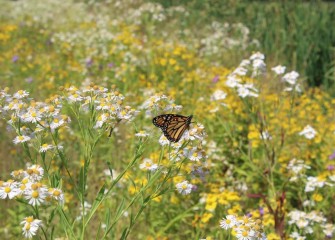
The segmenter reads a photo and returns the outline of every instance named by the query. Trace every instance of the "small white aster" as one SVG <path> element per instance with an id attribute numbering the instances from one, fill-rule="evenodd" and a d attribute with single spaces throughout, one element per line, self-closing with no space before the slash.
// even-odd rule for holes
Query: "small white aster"
<path id="1" fill-rule="evenodd" d="M 24 193 L 24 198 L 29 201 L 28 202 L 30 205 L 37 206 L 45 202 L 45 198 L 47 197 L 48 191 L 46 187 L 39 183 L 33 183 L 28 185 L 29 186 Z"/>
<path id="2" fill-rule="evenodd" d="M 161 135 L 161 137 L 159 139 L 159 144 L 162 146 L 169 145 L 170 141 L 163 135 Z"/>
<path id="3" fill-rule="evenodd" d="M 147 158 L 146 157 L 140 165 L 140 169 L 144 169 L 150 171 L 155 171 L 158 167 L 158 165 L 154 163 L 153 162 L 151 159 Z"/>
<path id="4" fill-rule="evenodd" d="M 0 188 L 0 198 L 2 199 L 6 199 L 8 197 L 9 199 L 13 199 L 15 197 L 19 194 L 18 185 L 16 182 L 8 181 L 10 182 L 5 182 Z"/>
<path id="5" fill-rule="evenodd" d="M 216 101 L 225 99 L 227 95 L 224 91 L 220 90 L 216 90 L 211 96 L 210 98 L 212 101 Z"/>
<path id="6" fill-rule="evenodd" d="M 270 69 L 273 71 L 278 75 L 282 75 L 281 74 L 285 73 L 286 67 L 284 66 L 279 65 Z"/>
<path id="7" fill-rule="evenodd" d="M 285 74 L 282 78 L 282 80 L 292 85 L 296 84 L 297 80 L 299 76 L 299 73 L 295 72 L 297 71 L 292 71 L 290 72 Z"/>
<path id="8" fill-rule="evenodd" d="M 13 98 L 20 99 L 21 99 L 25 97 L 29 96 L 29 93 L 26 91 L 24 90 L 20 90 L 14 94 L 13 97 Z"/>
<path id="9" fill-rule="evenodd" d="M 184 181 L 180 183 L 176 184 L 176 187 L 179 193 L 181 193 L 183 195 L 187 195 L 191 193 L 192 191 L 192 189 L 193 185 L 189 183 L 189 182 L 185 180 L 186 181 Z"/>
<path id="10" fill-rule="evenodd" d="M 140 137 L 145 137 L 149 136 L 149 134 L 142 130 L 143 131 L 139 131 L 139 132 L 135 134 L 135 136 Z"/>
<path id="11" fill-rule="evenodd" d="M 44 144 L 40 146 L 39 152 L 45 152 L 49 150 L 54 148 L 54 146 L 52 145 L 46 144 Z"/>
<path id="12" fill-rule="evenodd" d="M 31 238 L 36 235 L 38 228 L 42 225 L 42 221 L 38 219 L 34 219 L 31 215 L 30 217 L 26 217 L 21 223 L 21 225 L 23 225 L 22 231 L 25 238 Z"/>
<path id="13" fill-rule="evenodd" d="M 21 136 L 17 136 L 13 141 L 15 145 L 16 144 L 26 142 L 32 139 L 28 136 L 22 135 Z"/>
<path id="14" fill-rule="evenodd" d="M 308 139 L 312 139 L 316 136 L 317 132 L 316 130 L 309 125 L 307 125 L 300 133 L 299 131 L 299 135 L 303 136 Z"/>

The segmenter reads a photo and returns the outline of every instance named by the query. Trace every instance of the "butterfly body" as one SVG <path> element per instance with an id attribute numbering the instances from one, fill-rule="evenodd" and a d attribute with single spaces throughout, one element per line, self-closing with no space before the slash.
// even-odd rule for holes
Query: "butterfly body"
<path id="1" fill-rule="evenodd" d="M 163 132 L 164 135 L 169 141 L 174 142 L 178 142 L 181 138 L 183 134 L 189 126 L 191 122 L 193 116 L 192 115 L 188 116 L 184 116 L 175 114 L 164 114 L 162 115 L 156 116 L 152 121 L 155 126 L 160 128 Z"/>

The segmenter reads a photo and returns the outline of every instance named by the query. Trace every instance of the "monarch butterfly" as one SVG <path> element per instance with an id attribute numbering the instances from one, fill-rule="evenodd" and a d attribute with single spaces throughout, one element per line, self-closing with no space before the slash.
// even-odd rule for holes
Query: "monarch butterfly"
<path id="1" fill-rule="evenodd" d="M 178 142 L 181 138 L 186 129 L 188 128 L 191 122 L 191 120 L 193 116 L 192 115 L 188 116 L 184 116 L 175 114 L 165 114 L 154 117 L 152 121 L 155 126 L 160 128 L 163 132 L 164 135 L 169 141 L 174 142 Z"/>

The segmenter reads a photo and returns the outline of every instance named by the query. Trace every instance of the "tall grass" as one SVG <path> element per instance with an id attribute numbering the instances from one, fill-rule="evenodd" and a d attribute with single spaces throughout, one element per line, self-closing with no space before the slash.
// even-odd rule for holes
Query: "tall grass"
<path id="1" fill-rule="evenodd" d="M 335 80 L 334 72 L 335 56 L 335 29 L 334 25 L 335 19 L 335 4 L 331 2 L 317 1 L 236 1 L 224 0 L 220 1 L 214 0 L 202 1 L 200 0 L 178 1 L 171 0 L 167 1 L 155 0 L 166 7 L 175 5 L 184 4 L 192 14 L 195 25 L 199 26 L 199 22 L 210 22 L 214 20 L 222 22 L 241 22 L 247 26 L 250 30 L 250 35 L 254 38 L 260 40 L 260 50 L 265 53 L 271 62 L 279 62 L 290 66 L 306 76 L 309 86 L 322 86 L 327 89 L 334 84 Z M 333 93 L 335 91 L 328 89 Z"/>

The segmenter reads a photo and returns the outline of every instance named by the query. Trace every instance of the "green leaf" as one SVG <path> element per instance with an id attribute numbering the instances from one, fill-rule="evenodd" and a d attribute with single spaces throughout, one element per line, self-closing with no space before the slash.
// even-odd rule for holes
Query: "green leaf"
<path id="1" fill-rule="evenodd" d="M 87 219 L 85 223 L 85 228 L 93 216 L 103 200 L 106 198 L 104 198 L 105 194 L 106 186 L 105 183 L 101 188 L 96 197 L 93 203 L 89 215 L 88 213 Z"/>
<path id="2" fill-rule="evenodd" d="M 68 231 L 72 237 L 76 238 L 74 232 L 73 233 L 73 228 L 68 219 L 65 213 L 61 207 L 58 207 L 57 209 L 59 213 L 60 218 L 62 223 L 61 225 L 63 226 L 64 230 L 68 236 Z"/>

